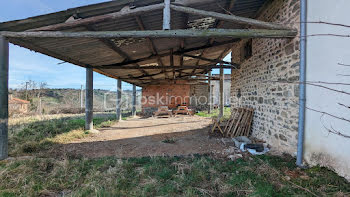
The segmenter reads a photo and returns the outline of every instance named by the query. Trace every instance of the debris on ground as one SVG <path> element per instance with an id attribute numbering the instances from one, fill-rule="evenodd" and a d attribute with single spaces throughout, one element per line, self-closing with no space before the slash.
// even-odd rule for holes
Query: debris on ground
<path id="1" fill-rule="evenodd" d="M 259 155 L 266 154 L 270 149 L 268 145 L 268 144 L 263 141 L 254 138 L 250 139 L 248 137 L 244 136 L 237 136 L 239 137 L 231 138 L 221 138 L 220 140 L 227 148 L 222 151 L 221 153 L 223 157 L 230 159 L 233 161 L 240 158 L 250 157 L 252 155 Z"/>

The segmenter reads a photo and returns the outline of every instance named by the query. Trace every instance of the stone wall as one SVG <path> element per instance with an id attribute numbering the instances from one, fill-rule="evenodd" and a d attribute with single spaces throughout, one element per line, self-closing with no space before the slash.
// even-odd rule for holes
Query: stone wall
<path id="1" fill-rule="evenodd" d="M 231 75 L 229 74 L 225 74 L 224 77 L 224 105 L 226 106 L 230 105 L 231 89 Z M 212 82 L 211 80 L 212 89 L 213 101 L 213 105 L 215 105 L 219 106 L 220 104 L 220 81 L 218 80 L 213 80 Z M 213 77 L 218 78 L 221 76 L 218 74 L 214 74 Z"/>
<path id="2" fill-rule="evenodd" d="M 197 111 L 203 111 L 208 109 L 208 103 L 209 89 L 208 84 L 201 84 L 197 85 L 191 85 L 190 96 L 191 94 L 190 105 L 191 108 L 196 110 Z"/>
<path id="3" fill-rule="evenodd" d="M 297 144 L 298 116 L 298 96 L 299 91 L 298 87 L 299 73 L 299 37 L 292 39 L 252 39 L 252 56 L 246 60 L 243 57 L 245 43 L 250 40 L 243 40 L 235 44 L 232 49 L 232 62 L 241 64 L 240 70 L 232 70 L 231 105 L 234 107 L 240 106 L 251 107 L 255 109 L 252 131 L 254 136 L 264 140 L 280 151 L 295 155 Z M 295 0 L 277 0 L 270 4 L 258 17 L 259 20 L 281 23 L 299 29 L 300 9 L 299 1 Z M 241 98 L 236 97 L 239 89 L 241 92 Z"/>

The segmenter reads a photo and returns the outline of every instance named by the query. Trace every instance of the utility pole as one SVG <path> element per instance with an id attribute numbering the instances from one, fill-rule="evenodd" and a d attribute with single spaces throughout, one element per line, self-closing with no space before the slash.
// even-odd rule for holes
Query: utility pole
<path id="1" fill-rule="evenodd" d="M 39 106 L 38 104 L 39 111 L 39 115 L 42 115 L 42 100 L 40 96 L 39 98 Z"/>
<path id="2" fill-rule="evenodd" d="M 27 101 L 28 99 L 28 86 L 29 82 L 26 82 L 26 88 L 25 97 Z"/>

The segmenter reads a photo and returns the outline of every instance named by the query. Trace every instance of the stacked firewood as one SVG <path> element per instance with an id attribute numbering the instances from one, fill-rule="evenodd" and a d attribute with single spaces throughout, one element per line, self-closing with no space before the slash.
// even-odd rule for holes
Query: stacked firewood
<path id="1" fill-rule="evenodd" d="M 250 134 L 253 117 L 254 110 L 250 108 L 234 108 L 229 119 L 225 121 L 226 120 L 213 120 L 214 124 L 211 130 L 212 133 L 221 133 L 222 136 L 227 137 L 231 137 L 231 138 L 239 136 L 249 136 Z"/>

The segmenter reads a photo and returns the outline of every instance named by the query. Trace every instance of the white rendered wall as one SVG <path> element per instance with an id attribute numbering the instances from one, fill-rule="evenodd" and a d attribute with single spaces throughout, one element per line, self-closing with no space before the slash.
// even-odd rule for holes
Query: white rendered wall
<path id="1" fill-rule="evenodd" d="M 350 136 L 350 122 L 342 121 L 320 113 L 307 110 L 306 115 L 305 144 L 305 158 L 308 163 L 312 165 L 320 165 L 332 168 L 341 175 L 350 180 L 350 139 L 339 136 L 328 132 L 326 128 L 333 129 L 346 135 Z M 337 63 L 342 63 L 350 65 L 350 38 L 345 38 L 333 36 L 308 36 L 307 45 L 307 82 L 313 82 L 350 83 L 350 66 L 341 66 Z M 350 95 L 339 93 L 318 87 L 307 85 L 307 107 L 313 109 L 329 113 L 336 116 L 350 119 L 350 109 L 338 104 L 341 103 L 350 106 Z M 322 21 L 350 25 L 350 0 L 308 0 L 308 22 L 313 22 Z M 322 34 L 341 34 L 350 35 L 350 28 L 320 24 L 314 24 L 308 23 L 307 28 L 307 35 Z M 337 85 L 317 84 L 343 91 L 350 92 L 350 86 L 342 85 Z"/>

